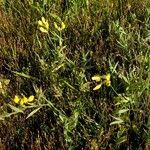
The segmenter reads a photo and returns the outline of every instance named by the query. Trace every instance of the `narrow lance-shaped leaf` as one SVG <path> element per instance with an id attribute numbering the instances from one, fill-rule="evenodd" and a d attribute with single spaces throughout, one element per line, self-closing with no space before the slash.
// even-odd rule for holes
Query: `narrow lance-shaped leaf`
<path id="1" fill-rule="evenodd" d="M 118 121 L 114 121 L 109 124 L 111 125 L 120 124 L 124 122 L 123 120 L 116 120 Z"/>
<path id="2" fill-rule="evenodd" d="M 121 109 L 123 110 L 119 110 L 118 113 L 121 114 L 126 112 L 130 109 Z"/>
<path id="3" fill-rule="evenodd" d="M 31 112 L 26 118 L 27 119 L 32 116 L 38 111 L 42 108 L 40 107 L 36 109 Z"/>

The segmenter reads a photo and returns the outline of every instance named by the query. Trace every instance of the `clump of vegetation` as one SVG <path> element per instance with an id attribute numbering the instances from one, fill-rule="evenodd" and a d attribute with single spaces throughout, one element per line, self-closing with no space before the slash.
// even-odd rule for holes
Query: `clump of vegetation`
<path id="1" fill-rule="evenodd" d="M 47 0 L 36 1 L 32 0 L 23 1 L 17 0 L 1 0 L 0 5 L 0 104 L 0 149 L 71 149 L 88 149 L 92 150 L 105 149 L 150 149 L 150 96 L 149 92 L 150 82 L 150 51 L 149 47 L 150 43 L 150 27 L 149 29 L 150 3 L 148 0 L 139 1 L 133 0 L 122 1 L 118 0 L 102 1 L 95 0 L 91 1 L 87 0 L 59 0 L 55 1 Z"/>

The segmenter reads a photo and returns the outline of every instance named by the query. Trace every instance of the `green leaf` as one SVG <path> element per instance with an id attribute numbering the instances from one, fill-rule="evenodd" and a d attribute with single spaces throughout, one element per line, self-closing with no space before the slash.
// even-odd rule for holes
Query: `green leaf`
<path id="1" fill-rule="evenodd" d="M 12 72 L 19 76 L 30 79 L 37 80 L 39 79 L 36 78 L 31 76 L 24 73 L 13 71 Z"/>
<path id="2" fill-rule="evenodd" d="M 127 84 L 131 84 L 130 83 L 127 77 L 126 78 L 123 74 L 119 74 L 119 78 L 123 79 Z"/>
<path id="3" fill-rule="evenodd" d="M 51 13 L 50 12 L 50 16 L 51 16 L 58 21 L 61 22 L 61 18 L 55 14 Z"/>
<path id="4" fill-rule="evenodd" d="M 122 119 L 112 116 L 116 121 L 111 122 L 110 125 L 120 124 L 124 122 Z"/>
<path id="5" fill-rule="evenodd" d="M 54 72 L 55 72 L 59 70 L 60 68 L 64 66 L 64 63 L 61 64 L 51 71 Z"/>
<path id="6" fill-rule="evenodd" d="M 8 104 L 11 109 L 18 113 L 24 113 L 22 110 L 10 104 Z"/>
<path id="7" fill-rule="evenodd" d="M 85 83 L 80 86 L 80 90 L 82 91 L 86 91 L 90 90 L 90 82 L 86 82 L 88 83 Z"/>
<path id="8" fill-rule="evenodd" d="M 116 120 L 118 121 L 114 121 L 110 123 L 110 125 L 121 124 L 125 121 L 121 120 Z"/>
<path id="9" fill-rule="evenodd" d="M 72 86 L 72 85 L 67 82 L 68 81 L 63 80 L 63 81 L 67 86 L 76 91 L 79 91 L 77 89 Z"/>
<path id="10" fill-rule="evenodd" d="M 59 114 L 59 117 L 63 124 L 66 120 L 66 116 L 62 114 Z"/>
<path id="11" fill-rule="evenodd" d="M 0 119 L 6 118 L 11 116 L 12 115 L 18 114 L 15 112 L 10 113 L 4 112 L 1 116 L 0 114 Z"/>
<path id="12" fill-rule="evenodd" d="M 121 109 L 123 110 L 119 110 L 118 113 L 121 114 L 126 112 L 130 109 Z"/>
<path id="13" fill-rule="evenodd" d="M 31 112 L 26 118 L 27 119 L 32 116 L 38 111 L 42 108 L 40 107 L 36 109 Z"/>
<path id="14" fill-rule="evenodd" d="M 117 141 L 117 145 L 121 145 L 120 144 L 127 141 L 127 136 L 124 136 L 120 137 Z"/>
<path id="15" fill-rule="evenodd" d="M 4 121 L 4 118 L 0 116 L 0 120 Z"/>
<path id="16" fill-rule="evenodd" d="M 119 63 L 118 61 L 115 65 L 114 67 L 110 60 L 109 58 L 109 64 L 112 75 L 113 73 L 117 73 L 116 69 Z"/>

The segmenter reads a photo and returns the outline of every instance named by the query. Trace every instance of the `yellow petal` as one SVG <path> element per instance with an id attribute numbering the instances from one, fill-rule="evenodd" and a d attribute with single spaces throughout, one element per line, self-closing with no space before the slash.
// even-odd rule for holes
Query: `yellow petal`
<path id="1" fill-rule="evenodd" d="M 101 88 L 102 84 L 98 84 L 93 90 L 97 90 Z"/>
<path id="2" fill-rule="evenodd" d="M 40 20 L 39 19 L 38 24 L 39 26 L 43 26 L 43 22 Z"/>
<path id="3" fill-rule="evenodd" d="M 107 79 L 105 82 L 106 86 L 110 86 L 111 85 L 111 81 L 107 81 Z"/>
<path id="4" fill-rule="evenodd" d="M 44 24 L 46 21 L 44 17 L 41 18 L 41 19 Z"/>
<path id="5" fill-rule="evenodd" d="M 40 27 L 39 30 L 44 33 L 48 33 L 48 30 L 47 30 L 42 27 Z"/>
<path id="6" fill-rule="evenodd" d="M 0 89 L 3 89 L 2 84 L 2 82 L 0 82 Z"/>
<path id="7" fill-rule="evenodd" d="M 48 30 L 49 29 L 49 25 L 47 20 L 45 23 L 45 26 L 44 27 Z"/>
<path id="8" fill-rule="evenodd" d="M 65 25 L 63 21 L 61 24 L 61 30 L 65 29 Z"/>
<path id="9" fill-rule="evenodd" d="M 54 22 L 54 26 L 57 30 L 58 28 L 58 26 L 56 22 Z"/>
<path id="10" fill-rule="evenodd" d="M 20 101 L 20 106 L 24 106 L 24 100 L 22 98 Z"/>
<path id="11" fill-rule="evenodd" d="M 28 102 L 32 102 L 34 100 L 34 96 L 30 96 L 28 99 Z"/>
<path id="12" fill-rule="evenodd" d="M 110 81 L 110 74 L 107 74 L 105 78 L 107 81 Z"/>
<path id="13" fill-rule="evenodd" d="M 20 100 L 24 103 L 27 103 L 28 101 L 28 100 L 25 96 Z"/>
<path id="14" fill-rule="evenodd" d="M 54 22 L 54 26 L 58 31 L 62 31 L 61 30 L 60 26 L 59 28 L 56 22 Z"/>
<path id="15" fill-rule="evenodd" d="M 97 75 L 96 75 L 92 77 L 92 81 L 93 80 L 97 82 L 101 81 L 101 76 Z"/>
<path id="16" fill-rule="evenodd" d="M 20 100 L 21 99 L 17 96 L 16 95 L 13 101 L 18 104 Z"/>

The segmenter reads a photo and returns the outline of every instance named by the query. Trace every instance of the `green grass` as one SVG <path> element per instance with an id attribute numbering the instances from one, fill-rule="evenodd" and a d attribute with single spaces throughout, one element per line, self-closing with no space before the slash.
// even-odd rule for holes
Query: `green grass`
<path id="1" fill-rule="evenodd" d="M 0 3 L 0 102 L 0 149 L 46 149 L 87 149 L 91 150 L 106 149 L 118 150 L 125 149 L 129 149 L 133 150 L 140 149 L 150 150 L 150 96 L 149 92 L 150 82 L 150 19 L 150 2 L 147 0 L 140 1 L 134 0 L 127 0 L 126 2 L 119 0 L 104 0 L 100 1 L 96 0 L 91 1 L 87 0 L 74 0 L 70 1 L 66 0 L 44 0 L 37 2 L 30 0 L 26 1 L 14 0 L 1 0 Z M 93 88 L 100 83 L 92 81 L 92 77 L 97 74 L 103 77 L 109 73 L 111 76 L 111 87 L 103 84 L 99 90 L 94 91 Z M 23 105 L 23 107 L 13 101 L 16 94 L 20 97 L 28 97 L 32 95 L 35 97 L 34 102 Z M 38 21 L 43 17 L 49 22 L 49 28 L 48 33 L 43 33 L 39 30 Z M 60 26 L 63 21 L 66 28 L 59 32 L 54 25 L 54 21 Z M 103 78 L 101 82 L 106 82 Z"/>

